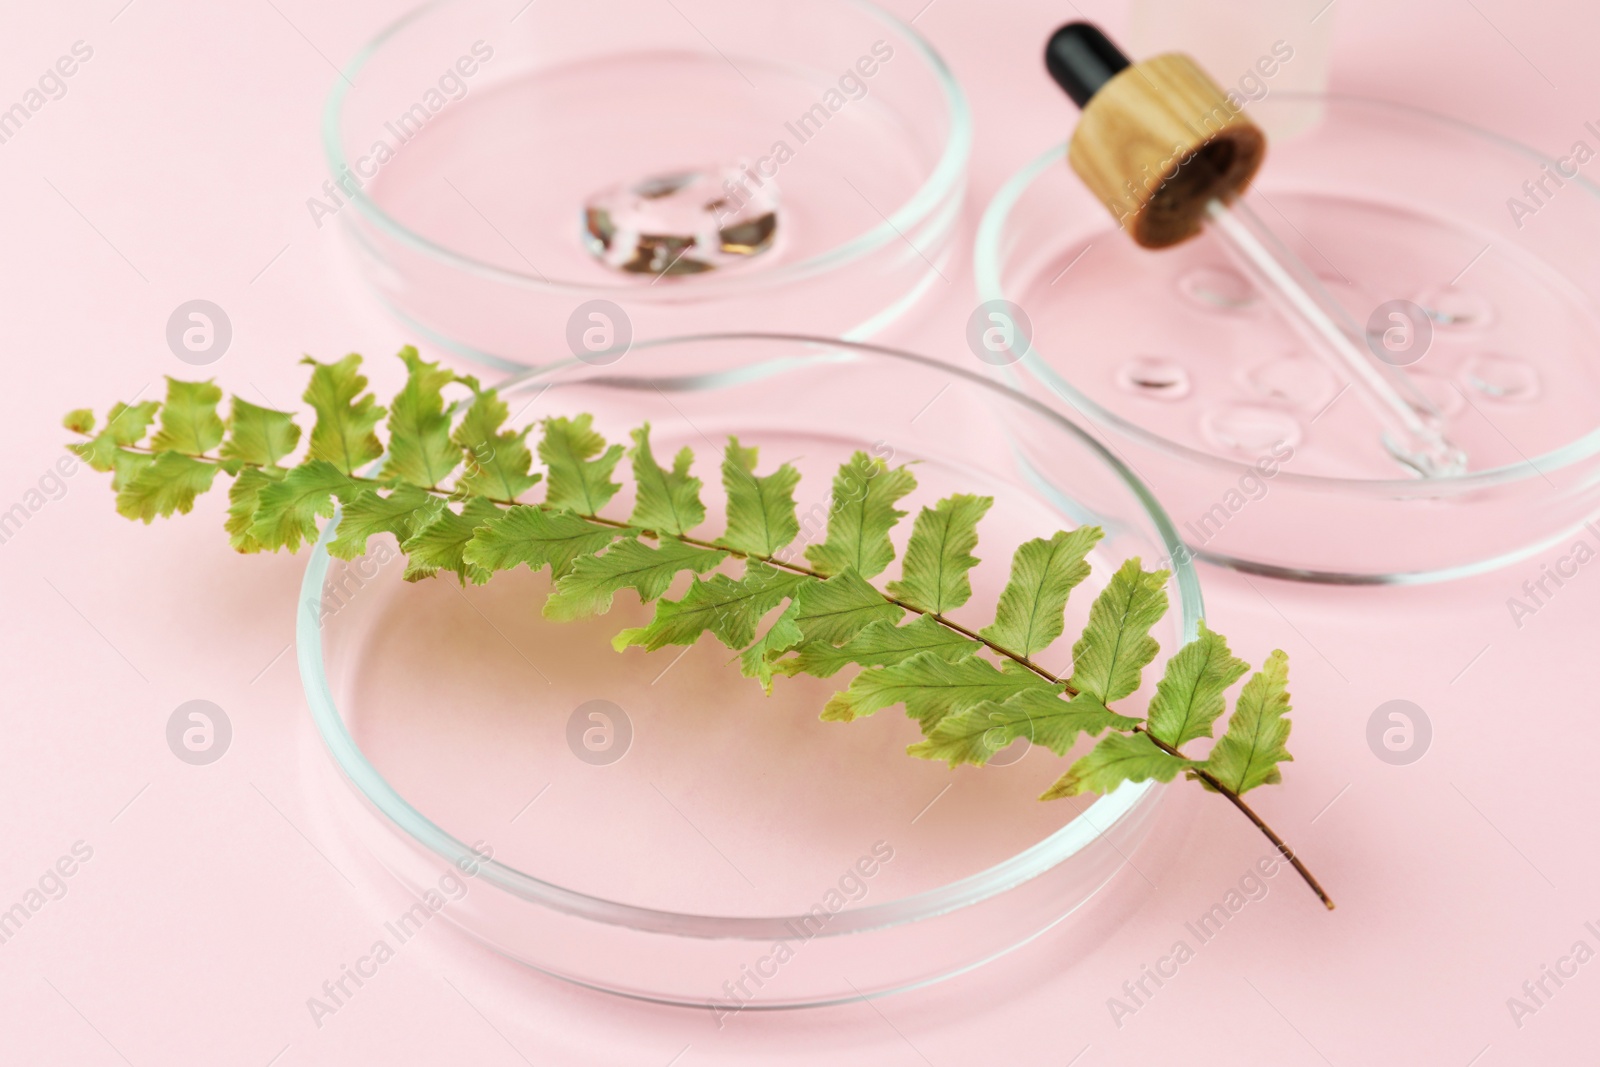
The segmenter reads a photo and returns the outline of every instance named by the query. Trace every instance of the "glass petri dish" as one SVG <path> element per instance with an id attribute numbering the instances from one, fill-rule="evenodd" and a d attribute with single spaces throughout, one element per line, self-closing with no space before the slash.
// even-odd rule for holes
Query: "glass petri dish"
<path id="1" fill-rule="evenodd" d="M 730 0 L 595 0 L 581 4 L 530 4 L 523 0 L 436 0 L 389 26 L 345 67 L 324 108 L 322 141 L 333 177 L 313 211 L 321 227 L 335 214 L 351 236 L 361 273 L 382 302 L 419 334 L 472 360 L 505 368 L 610 347 L 628 339 L 743 329 L 791 330 L 861 338 L 880 334 L 946 279 L 964 196 L 971 127 L 965 97 L 942 60 L 910 26 L 865 0 L 821 0 L 803 5 L 748 4 Z"/>
<path id="2" fill-rule="evenodd" d="M 1029 316 L 1032 345 L 1025 358 L 1000 371 L 1092 429 L 1165 503 L 1189 549 L 1202 559 L 1246 572 L 1333 583 L 1407 583 L 1458 577 L 1502 566 L 1575 538 L 1600 505 L 1600 241 L 1600 192 L 1571 157 L 1560 161 L 1466 123 L 1388 102 L 1351 97 L 1276 93 L 1248 107 L 1270 127 L 1277 113 L 1321 107 L 1324 120 L 1299 135 L 1276 139 L 1252 193 L 1253 207 L 1309 265 L 1377 344 L 1396 323 L 1409 330 L 1410 353 L 1395 361 L 1444 416 L 1446 431 L 1471 457 L 1465 477 L 1423 478 L 1408 475 L 1390 458 L 1361 403 L 1299 343 L 1208 236 L 1155 254 L 1134 247 L 1072 173 L 1060 145 L 1034 160 L 1003 187 L 985 213 L 974 254 L 981 298 L 1010 300 Z"/>
<path id="3" fill-rule="evenodd" d="M 524 570 L 463 591 L 453 582 L 405 583 L 391 545 L 347 566 L 324 552 L 332 523 L 310 556 L 297 623 L 298 660 L 315 728 L 346 784 L 333 819 L 421 902 L 433 891 L 439 915 L 503 955 L 574 983 L 636 998 L 728 1011 L 827 1004 L 917 987 L 992 960 L 1075 914 L 1087 924 L 1099 891 L 1122 872 L 1149 831 L 1160 787 L 1129 785 L 1094 800 L 1036 801 L 1066 762 L 1020 742 L 984 768 L 947 769 L 903 754 L 919 732 L 897 709 L 848 724 L 820 722 L 820 707 L 848 679 L 779 678 L 771 696 L 737 673 L 720 644 L 614 654 L 608 638 L 646 616 L 628 596 L 595 622 L 549 623 L 537 610 L 547 581 Z M 1091 578 L 1069 604 L 1069 635 L 1116 564 L 1134 554 L 1150 562 L 1181 549 L 1172 525 L 1135 476 L 1092 438 L 1047 407 L 975 374 L 897 350 L 795 337 L 737 334 L 650 343 L 610 369 L 570 360 L 507 385 L 504 396 L 523 418 L 590 411 L 610 441 L 648 419 L 657 455 L 692 446 L 713 517 L 720 512 L 712 444 L 730 433 L 762 449 L 763 470 L 789 460 L 803 471 L 797 501 L 808 532 L 824 513 L 832 470 L 858 448 L 917 466 L 912 509 L 954 491 L 990 493 L 996 502 L 981 526 L 973 601 L 954 616 L 982 627 L 1020 542 L 1095 517 L 1106 529 Z M 1172 607 L 1154 633 L 1164 649 L 1131 707 L 1146 701 L 1166 655 L 1195 634 L 1202 606 L 1193 567 L 1177 562 L 1168 586 Z M 1069 652 L 1061 642 L 1041 657 L 1058 662 Z"/>

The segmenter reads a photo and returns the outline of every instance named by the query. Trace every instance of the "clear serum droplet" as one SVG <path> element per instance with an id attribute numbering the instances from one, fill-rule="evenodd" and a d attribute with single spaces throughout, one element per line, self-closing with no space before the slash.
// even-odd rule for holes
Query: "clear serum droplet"
<path id="1" fill-rule="evenodd" d="M 602 263 L 619 272 L 657 276 L 694 274 L 728 268 L 772 249 L 779 224 L 779 196 L 776 183 L 743 163 L 656 175 L 605 190 L 591 197 L 583 206 L 583 238 L 591 253 Z"/>
<path id="2" fill-rule="evenodd" d="M 1257 301 L 1257 294 L 1249 281 L 1239 272 L 1223 267 L 1199 267 L 1185 273 L 1178 281 L 1179 292 L 1194 304 L 1210 310 L 1237 311 L 1250 307 Z"/>
<path id="3" fill-rule="evenodd" d="M 1208 442 L 1218 448 L 1244 456 L 1258 457 L 1280 445 L 1295 447 L 1301 442 L 1303 432 L 1300 420 L 1289 412 L 1257 404 L 1235 403 L 1208 408 L 1201 416 L 1201 431 Z"/>
<path id="4" fill-rule="evenodd" d="M 1331 371 L 1322 363 L 1308 356 L 1290 355 L 1269 360 L 1250 368 L 1244 375 L 1246 383 L 1252 391 L 1264 398 L 1283 403 L 1296 408 L 1314 413 L 1321 410 L 1337 393 L 1338 383 Z"/>
<path id="5" fill-rule="evenodd" d="M 1449 418 L 1460 414 L 1465 408 L 1466 401 L 1459 389 L 1449 377 L 1424 371 L 1411 372 L 1411 379 L 1425 398 L 1430 402 L 1440 415 Z"/>
<path id="6" fill-rule="evenodd" d="M 1191 393 L 1191 380 L 1187 369 L 1175 359 L 1157 356 L 1137 356 L 1125 360 L 1117 369 L 1116 380 L 1119 387 L 1130 393 L 1148 398 L 1173 401 L 1182 399 Z"/>
<path id="7" fill-rule="evenodd" d="M 1539 395 L 1540 385 L 1538 373 L 1532 365 L 1519 358 L 1497 352 L 1485 352 L 1472 357 L 1462 369 L 1462 376 L 1468 386 L 1485 396 L 1501 402 L 1518 403 L 1530 401 Z"/>
<path id="8" fill-rule="evenodd" d="M 1430 318 L 1442 328 L 1460 331 L 1483 330 L 1494 321 L 1494 309 L 1485 298 L 1467 289 L 1451 285 L 1426 290 L 1418 296 L 1416 302 L 1424 308 Z"/>

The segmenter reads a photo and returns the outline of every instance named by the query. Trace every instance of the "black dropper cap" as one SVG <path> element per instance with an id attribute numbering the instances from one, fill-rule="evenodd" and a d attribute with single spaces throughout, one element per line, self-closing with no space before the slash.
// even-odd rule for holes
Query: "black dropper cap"
<path id="1" fill-rule="evenodd" d="M 1086 105 L 1092 96 L 1115 75 L 1130 65 L 1130 61 L 1100 29 L 1090 23 L 1079 21 L 1064 25 L 1053 34 L 1046 47 L 1045 58 L 1047 69 L 1052 77 L 1080 108 Z"/>

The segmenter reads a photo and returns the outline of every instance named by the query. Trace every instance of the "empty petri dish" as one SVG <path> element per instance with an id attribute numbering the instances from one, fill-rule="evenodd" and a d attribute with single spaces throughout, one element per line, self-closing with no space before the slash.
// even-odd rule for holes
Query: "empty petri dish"
<path id="1" fill-rule="evenodd" d="M 1507 196 L 1541 173 L 1545 157 L 1502 136 L 1405 106 L 1346 96 L 1319 98 L 1324 118 L 1303 132 L 1274 141 L 1251 193 L 1254 209 L 1324 282 L 1371 338 L 1402 328 L 1419 351 L 1400 367 L 1469 458 L 1465 476 L 1422 478 L 1400 468 L 1357 396 L 1313 358 L 1272 308 L 1223 283 L 1232 271 L 1225 249 L 1206 236 L 1158 253 L 1139 249 L 1118 228 L 1066 164 L 1063 146 L 1048 151 L 1012 178 L 993 199 L 980 226 L 975 259 L 981 300 L 1008 299 L 1026 312 L 1032 328 L 1030 353 L 1001 374 L 1095 429 L 1153 487 L 1202 559 L 1251 572 L 1329 582 L 1408 582 L 1445 578 L 1497 567 L 1567 540 L 1600 506 L 1600 189 L 1580 175 L 1521 211 L 1507 211 Z M 1184 396 L 1157 407 L 1118 385 L 1120 368 L 1145 352 L 1183 352 L 1191 386 Z M 1248 107 L 1271 129 L 1277 110 L 1303 108 L 1309 100 L 1277 93 Z M 1192 533 L 1226 499 L 1249 503 Z"/>
<path id="2" fill-rule="evenodd" d="M 572 356 L 644 338 L 738 329 L 792 330 L 860 338 L 879 335 L 947 282 L 972 133 L 964 96 L 943 62 L 910 26 L 865 0 L 822 0 L 804 5 L 754 5 L 728 0 L 595 0 L 581 4 L 530 4 L 523 0 L 441 0 L 413 11 L 382 32 L 342 70 L 323 111 L 323 140 L 332 178 L 309 206 L 320 227 L 336 219 L 350 234 L 363 277 L 384 304 L 420 335 L 471 360 L 516 369 L 556 351 Z"/>
<path id="3" fill-rule="evenodd" d="M 652 653 L 611 651 L 610 636 L 643 617 L 628 593 L 597 621 L 547 622 L 539 612 L 545 580 L 524 570 L 466 590 L 446 581 L 407 584 L 391 544 L 350 565 L 329 561 L 326 530 L 306 570 L 297 625 L 298 658 L 315 728 L 349 789 L 328 790 L 331 817 L 416 899 L 459 865 L 473 874 L 437 913 L 503 955 L 569 981 L 628 996 L 700 1007 L 728 1003 L 727 983 L 741 983 L 740 1008 L 785 1008 L 849 1000 L 923 985 L 991 960 L 1061 922 L 1105 922 L 1102 888 L 1140 877 L 1125 870 L 1150 828 L 1160 786 L 1131 784 L 1089 803 L 1036 801 L 1065 764 L 1044 749 L 1008 750 L 991 767 L 950 769 L 903 754 L 919 732 L 897 709 L 848 724 L 819 721 L 822 704 L 848 679 L 779 678 L 771 696 L 730 668 L 728 650 L 709 642 Z M 917 466 L 912 509 L 954 491 L 988 493 L 996 501 L 981 525 L 972 601 L 954 615 L 981 627 L 1008 575 L 1011 550 L 1022 541 L 1093 518 L 1106 528 L 1090 582 L 1102 583 L 1121 559 L 1171 560 L 1170 611 L 1154 631 L 1163 648 L 1133 706 L 1147 700 L 1167 655 L 1195 633 L 1202 613 L 1197 581 L 1171 523 L 1134 474 L 1077 425 L 982 375 L 902 352 L 803 338 L 739 335 L 646 344 L 610 368 L 573 360 L 531 373 L 503 392 L 522 419 L 589 411 L 610 441 L 647 419 L 658 456 L 690 446 L 714 516 L 718 446 L 727 434 L 761 450 L 762 465 L 793 462 L 803 474 L 796 496 L 806 531 L 819 532 L 834 468 L 858 449 Z M 1066 641 L 1040 658 L 1064 657 L 1097 588 L 1073 593 Z M 774 964 L 777 944 L 794 950 Z"/>

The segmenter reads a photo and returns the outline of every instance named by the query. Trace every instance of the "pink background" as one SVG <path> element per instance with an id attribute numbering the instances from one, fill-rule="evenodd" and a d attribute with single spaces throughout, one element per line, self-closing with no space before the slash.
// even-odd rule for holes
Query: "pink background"
<path id="1" fill-rule="evenodd" d="M 1518 1028 L 1505 1001 L 1600 922 L 1600 870 L 1592 823 L 1597 791 L 1586 757 L 1598 739 L 1590 677 L 1600 579 L 1586 570 L 1518 629 L 1505 605 L 1543 560 L 1468 582 L 1420 590 L 1319 590 L 1204 573 L 1211 618 L 1244 649 L 1283 645 L 1296 662 L 1295 764 L 1259 805 L 1321 875 L 1341 905 L 1331 916 L 1283 874 L 1139 1012 L 1116 1027 L 1105 1003 L 1240 879 L 1264 845 L 1234 813 L 1191 787 L 1169 798 L 1189 836 L 1144 867 L 1154 885 L 1070 967 L 1064 938 L 1049 934 L 997 965 L 918 994 L 799 1014 L 740 1017 L 719 1031 L 707 1013 L 638 1006 L 533 976 L 433 925 L 320 1030 L 310 1022 L 305 997 L 368 947 L 388 911 L 377 895 L 350 887 L 313 847 L 317 818 L 305 785 L 305 712 L 289 640 L 302 560 L 234 557 L 219 534 L 221 499 L 207 500 L 198 518 L 137 530 L 114 515 L 104 477 L 82 470 L 0 548 L 6 734 L 0 749 L 0 908 L 8 907 L 80 839 L 94 855 L 0 952 L 0 1062 L 39 1064 L 629 1063 L 1132 1064 L 1173 1057 L 1200 1064 L 1593 1063 L 1600 962 L 1591 962 Z M 61 454 L 65 409 L 158 394 L 160 374 L 188 374 L 165 347 L 164 322 L 176 304 L 200 296 L 225 306 L 236 330 L 231 351 L 209 373 L 248 398 L 285 407 L 302 389 L 296 355 L 393 351 L 404 338 L 353 286 L 335 228 L 314 229 L 303 206 L 325 177 L 315 129 L 332 68 L 410 0 L 321 5 L 298 0 L 222 5 L 173 0 L 98 0 L 8 10 L 0 38 L 0 103 L 8 104 L 80 38 L 95 55 L 0 153 L 0 196 L 10 205 L 0 263 L 12 381 L 0 430 L 0 511 L 21 500 Z M 1334 86 L 1450 112 L 1559 153 L 1599 114 L 1594 15 L 1580 4 L 1337 1 Z M 978 127 L 971 200 L 975 214 L 1006 175 L 1066 133 L 1067 109 L 1030 57 L 1074 5 L 936 0 L 917 21 L 968 87 Z M 1421 704 L 1435 724 L 1432 750 L 1410 767 L 1384 765 L 1366 747 L 1365 724 L 1376 705 L 1398 697 Z M 203 769 L 174 760 L 163 735 L 171 709 L 194 697 L 218 702 L 233 720 L 232 749 Z M 965 359 L 959 334 L 972 302 L 970 276 L 951 276 L 951 295 L 916 347 Z M 1082 13 L 1120 31 L 1123 5 L 1086 0 Z M 889 0 L 907 18 L 922 0 Z"/>

